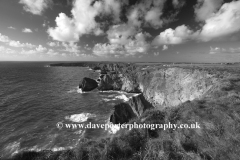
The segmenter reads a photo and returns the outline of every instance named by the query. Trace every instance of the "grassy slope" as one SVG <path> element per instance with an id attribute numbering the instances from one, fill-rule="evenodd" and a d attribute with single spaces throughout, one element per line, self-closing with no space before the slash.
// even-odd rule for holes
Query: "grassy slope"
<path id="1" fill-rule="evenodd" d="M 86 159 L 96 160 L 117 159 L 133 159 L 152 160 L 156 159 L 161 160 L 176 160 L 180 159 L 187 160 L 200 160 L 204 159 L 209 160 L 237 160 L 240 156 L 240 76 L 236 72 L 229 74 L 229 70 L 228 72 L 219 71 L 219 76 L 224 76 L 226 78 L 211 95 L 201 100 L 195 100 L 191 102 L 187 102 L 175 108 L 167 108 L 162 111 L 154 110 L 150 110 L 146 112 L 140 117 L 131 121 L 130 123 L 136 122 L 139 123 L 169 123 L 167 122 L 182 124 L 199 122 L 201 129 L 185 129 L 169 130 L 155 129 L 157 130 L 143 129 L 121 130 L 118 134 L 110 138 L 93 141 L 84 139 L 80 142 L 78 147 L 72 150 L 56 152 L 46 151 L 38 152 L 27 152 L 16 155 L 13 159 L 36 159 L 40 160 L 45 159 L 63 159 L 75 160 Z M 218 72 L 215 70 L 210 70 L 209 72 Z"/>

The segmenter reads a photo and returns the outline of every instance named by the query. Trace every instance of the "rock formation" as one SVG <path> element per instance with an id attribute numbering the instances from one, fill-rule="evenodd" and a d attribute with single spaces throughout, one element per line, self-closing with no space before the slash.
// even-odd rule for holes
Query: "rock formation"
<path id="1" fill-rule="evenodd" d="M 94 80 L 86 77 L 85 76 L 81 82 L 80 81 L 79 88 L 83 89 L 81 90 L 83 91 L 90 91 L 98 87 L 98 83 Z"/>
<path id="2" fill-rule="evenodd" d="M 134 96 L 130 98 L 128 102 L 121 103 L 114 106 L 114 111 L 110 118 L 110 123 L 111 121 L 114 124 L 122 123 L 121 124 L 128 122 L 133 118 L 138 117 L 146 110 L 152 108 L 153 108 L 153 106 L 145 100 L 144 96 L 141 94 L 136 95 L 138 96 Z"/>

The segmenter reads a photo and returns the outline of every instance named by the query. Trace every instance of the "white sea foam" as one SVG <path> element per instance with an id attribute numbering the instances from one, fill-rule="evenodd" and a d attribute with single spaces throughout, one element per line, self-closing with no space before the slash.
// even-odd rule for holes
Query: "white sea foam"
<path id="1" fill-rule="evenodd" d="M 82 113 L 80 114 L 76 114 L 64 117 L 66 118 L 64 119 L 74 122 L 78 122 L 79 123 L 84 122 L 88 120 L 88 118 L 96 117 L 96 115 L 94 114 L 86 113 Z"/>
<path id="2" fill-rule="evenodd" d="M 115 125 L 111 122 L 110 121 L 108 118 L 107 123 L 106 125 L 110 126 L 108 128 L 108 132 L 111 134 L 115 134 L 120 130 L 120 126 L 119 125 Z"/>
<path id="3" fill-rule="evenodd" d="M 124 94 L 117 96 L 114 98 L 121 99 L 126 102 L 130 99 Z"/>
<path id="4" fill-rule="evenodd" d="M 20 148 L 20 142 L 14 141 L 16 142 L 10 143 L 6 146 L 4 150 L 5 150 L 6 153 L 4 154 L 9 154 L 13 155 L 18 153 Z"/>
<path id="5" fill-rule="evenodd" d="M 80 88 L 78 88 L 77 91 L 77 93 L 83 93 L 82 89 Z"/>

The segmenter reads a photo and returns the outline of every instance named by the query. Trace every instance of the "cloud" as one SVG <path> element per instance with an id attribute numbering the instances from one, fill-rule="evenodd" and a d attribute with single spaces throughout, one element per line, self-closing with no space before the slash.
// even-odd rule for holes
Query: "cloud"
<path id="1" fill-rule="evenodd" d="M 0 32 L 0 42 L 4 42 L 5 43 L 10 41 L 9 37 L 1 34 Z"/>
<path id="2" fill-rule="evenodd" d="M 130 39 L 130 37 L 134 36 L 136 33 L 137 32 L 135 28 L 126 24 L 120 24 L 122 25 L 117 25 L 111 26 L 109 30 L 107 32 L 108 38 L 110 43 L 113 44 L 119 44 L 124 45 L 128 43 L 129 43 Z"/>
<path id="3" fill-rule="evenodd" d="M 168 46 L 166 45 L 164 45 L 162 51 L 163 49 L 163 51 L 168 49 Z"/>
<path id="4" fill-rule="evenodd" d="M 79 47 L 77 44 L 72 42 L 68 43 L 62 42 L 62 44 L 65 48 L 64 52 L 65 51 L 73 53 L 79 53 L 80 52 Z"/>
<path id="5" fill-rule="evenodd" d="M 47 45 L 51 47 L 59 47 L 60 46 L 59 42 L 48 42 Z"/>
<path id="6" fill-rule="evenodd" d="M 13 54 L 17 52 L 9 48 L 3 47 L 5 46 L 0 46 L 0 53 L 3 54 Z"/>
<path id="7" fill-rule="evenodd" d="M 162 8 L 158 7 L 154 7 L 152 8 L 146 13 L 145 18 L 146 23 L 148 24 L 154 28 L 158 29 L 159 28 L 163 25 L 163 20 L 160 19 L 160 17 L 162 14 Z"/>
<path id="8" fill-rule="evenodd" d="M 157 56 L 161 53 L 158 52 L 154 52 L 154 56 Z"/>
<path id="9" fill-rule="evenodd" d="M 9 27 L 8 28 L 8 29 L 12 29 L 15 30 L 16 28 L 11 26 Z"/>
<path id="10" fill-rule="evenodd" d="M 58 17 L 56 19 L 56 27 L 54 28 L 49 28 L 48 31 L 49 35 L 55 40 L 66 42 L 75 42 L 83 35 L 92 33 L 96 35 L 101 35 L 103 32 L 100 27 L 100 25 L 96 22 L 95 18 L 98 16 L 105 15 L 113 15 L 117 21 L 119 20 L 121 4 L 120 1 L 114 0 L 92 1 L 94 0 L 78 0 L 74 2 L 73 7 L 71 11 L 72 15 L 72 19 L 64 14 L 65 13 L 60 13 Z"/>
<path id="11" fill-rule="evenodd" d="M 214 48 L 210 46 L 210 49 L 209 54 L 240 54 L 240 47 L 236 48 L 228 48 L 228 49 L 217 47 Z"/>
<path id="12" fill-rule="evenodd" d="M 203 41 L 208 41 L 221 37 L 227 36 L 240 31 L 240 1 L 234 1 L 232 2 L 223 4 L 219 11 L 215 14 L 210 17 L 211 18 L 206 19 L 205 23 L 200 34 L 200 39 Z"/>
<path id="13" fill-rule="evenodd" d="M 171 29 L 172 28 L 167 29 L 159 34 L 153 41 L 152 44 L 157 46 L 160 45 L 174 45 L 183 43 L 192 38 L 193 38 L 194 34 L 192 33 L 195 33 L 186 26 L 184 25 L 181 26 L 178 26 L 175 30 Z"/>
<path id="14" fill-rule="evenodd" d="M 28 28 L 24 28 L 22 31 L 22 32 L 27 33 L 32 33 L 32 30 Z"/>
<path id="15" fill-rule="evenodd" d="M 185 5 L 186 1 L 184 0 L 172 0 L 173 7 L 176 8 L 180 8 Z"/>
<path id="16" fill-rule="evenodd" d="M 51 2 L 51 0 L 20 0 L 19 4 L 20 3 L 24 5 L 24 7 L 23 7 L 26 12 L 29 12 L 35 15 L 41 15 L 43 11 L 47 8 L 48 8 L 48 7 Z"/>
<path id="17" fill-rule="evenodd" d="M 195 5 L 195 9 L 196 19 L 199 21 L 203 21 L 211 17 L 221 6 L 223 2 L 223 0 L 198 0 L 198 2 L 196 6 Z"/>
<path id="18" fill-rule="evenodd" d="M 160 17 L 163 13 L 163 7 L 166 1 L 167 0 L 150 0 L 148 1 L 142 1 L 138 4 L 133 7 L 129 10 L 127 15 L 128 21 L 128 23 L 134 26 L 139 27 L 143 24 L 146 26 L 148 26 L 152 27 L 156 29 L 160 28 L 164 24 L 164 20 Z"/>
<path id="19" fill-rule="evenodd" d="M 23 47 L 32 48 L 36 47 L 36 46 L 30 43 L 22 43 L 18 41 L 10 40 L 9 42 L 9 46 L 14 47 Z"/>
<path id="20" fill-rule="evenodd" d="M 93 53 L 98 56 L 103 56 L 107 57 L 110 56 L 114 57 L 125 56 L 134 56 L 138 53 L 143 54 L 147 52 L 150 46 L 147 42 L 146 39 L 149 35 L 145 33 L 140 33 L 142 32 L 138 33 L 134 36 L 132 36 L 132 35 L 127 38 L 124 38 L 124 41 L 120 40 L 114 40 L 114 41 L 110 39 L 110 44 L 96 44 L 93 49 Z"/>
<path id="21" fill-rule="evenodd" d="M 53 56 L 60 55 L 60 53 L 53 50 L 54 49 L 49 49 L 47 53 L 46 54 L 50 56 Z"/>
<path id="22" fill-rule="evenodd" d="M 46 48 L 41 45 L 37 45 L 39 46 L 34 46 L 37 48 L 30 50 L 28 50 L 22 49 L 23 50 L 19 53 L 22 54 L 28 55 L 37 54 L 46 53 L 47 49 L 48 48 Z"/>

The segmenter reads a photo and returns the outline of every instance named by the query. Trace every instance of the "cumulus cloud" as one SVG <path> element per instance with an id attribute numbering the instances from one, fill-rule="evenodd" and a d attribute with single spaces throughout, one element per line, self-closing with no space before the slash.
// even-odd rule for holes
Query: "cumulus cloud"
<path id="1" fill-rule="evenodd" d="M 131 36 L 135 35 L 137 31 L 136 30 L 135 28 L 126 24 L 120 24 L 122 25 L 117 25 L 111 26 L 109 30 L 107 32 L 108 38 L 110 43 L 115 44 L 119 44 L 124 45 L 128 43 L 129 43 Z"/>
<path id="2" fill-rule="evenodd" d="M 60 46 L 59 42 L 48 42 L 47 45 L 51 47 L 59 47 Z"/>
<path id="3" fill-rule="evenodd" d="M 75 53 L 79 53 L 80 52 L 79 47 L 77 44 L 72 42 L 68 43 L 62 42 L 62 46 L 66 47 L 65 48 L 64 52 L 65 51 Z"/>
<path id="4" fill-rule="evenodd" d="M 60 54 L 60 53 L 53 50 L 54 49 L 49 49 L 47 53 L 46 54 L 50 56 L 55 56 Z"/>
<path id="5" fill-rule="evenodd" d="M 203 21 L 207 19 L 213 15 L 221 6 L 223 2 L 223 0 L 198 0 L 198 2 L 196 6 L 195 5 L 195 9 L 196 19 L 200 21 Z"/>
<path id="6" fill-rule="evenodd" d="M 210 49 L 209 54 L 240 54 L 240 47 L 236 48 L 230 48 L 226 49 L 226 48 L 215 47 L 215 48 L 210 46 Z"/>
<path id="7" fill-rule="evenodd" d="M 144 25 L 152 27 L 156 29 L 157 29 L 163 26 L 164 21 L 161 17 L 161 16 L 163 12 L 163 7 L 166 0 L 149 0 L 147 1 L 142 1 L 131 9 L 130 10 L 127 15 L 128 21 L 128 23 L 138 27 L 140 27 L 141 24 L 146 24 Z"/>
<path id="8" fill-rule="evenodd" d="M 16 28 L 11 26 L 9 27 L 8 28 L 8 29 L 12 29 L 15 30 Z"/>
<path id="9" fill-rule="evenodd" d="M 9 46 L 16 47 L 22 47 L 33 48 L 36 46 L 30 43 L 22 43 L 19 41 L 10 40 L 9 42 Z"/>
<path id="10" fill-rule="evenodd" d="M 168 49 L 168 46 L 166 45 L 164 45 L 162 51 L 163 49 L 163 51 Z"/>
<path id="11" fill-rule="evenodd" d="M 153 40 L 152 44 L 157 46 L 160 45 L 171 45 L 179 44 L 183 43 L 192 38 L 193 38 L 194 32 L 187 27 L 188 26 L 183 25 L 182 26 L 178 26 L 175 30 L 170 28 L 162 32 Z"/>
<path id="12" fill-rule="evenodd" d="M 72 16 L 72 18 L 68 17 L 66 14 L 62 13 L 59 14 L 55 21 L 56 21 L 56 27 L 54 28 L 49 28 L 48 31 L 49 35 L 55 40 L 66 42 L 74 42 L 78 41 L 79 37 L 85 34 L 93 33 L 96 35 L 101 35 L 103 32 L 100 27 L 100 25 L 96 22 L 95 18 L 100 15 L 103 14 L 114 15 L 115 18 L 118 22 L 120 11 L 121 5 L 120 1 L 114 0 L 92 1 L 94 0 L 76 0 L 73 5 L 73 9 L 71 10 Z"/>
<path id="13" fill-rule="evenodd" d="M 5 43 L 10 41 L 9 37 L 1 34 L 0 32 L 0 42 L 4 42 Z"/>
<path id="14" fill-rule="evenodd" d="M 32 30 L 28 28 L 24 28 L 22 31 L 22 32 L 27 33 L 32 33 Z"/>
<path id="15" fill-rule="evenodd" d="M 35 15 L 41 15 L 44 10 L 48 7 L 50 2 L 52 1 L 50 0 L 20 0 L 19 4 L 20 3 L 24 5 L 24 7 L 23 7 L 26 12 L 29 12 Z"/>
<path id="16" fill-rule="evenodd" d="M 46 53 L 47 49 L 48 48 L 41 46 L 43 45 L 37 45 L 39 46 L 35 46 L 35 49 L 29 50 L 22 49 L 20 53 L 21 54 L 29 55 L 38 54 Z"/>
<path id="17" fill-rule="evenodd" d="M 106 44 L 96 44 L 93 49 L 93 53 L 98 56 L 111 56 L 115 57 L 124 56 L 128 56 L 132 55 L 133 56 L 137 54 L 138 53 L 146 53 L 148 50 L 150 46 L 147 42 L 145 38 L 149 35 L 139 32 L 141 33 L 137 33 L 132 39 L 132 37 L 123 41 L 111 41 L 114 43 Z"/>
<path id="18" fill-rule="evenodd" d="M 154 52 L 154 56 L 157 56 L 161 53 L 158 52 Z"/>
<path id="19" fill-rule="evenodd" d="M 227 36 L 237 32 L 240 31 L 240 1 L 234 1 L 232 2 L 223 4 L 219 11 L 215 14 L 210 17 L 211 18 L 206 19 L 205 23 L 200 34 L 200 39 L 203 41 L 210 41 L 210 40 L 225 36 Z"/>
<path id="20" fill-rule="evenodd" d="M 0 46 L 0 54 L 12 54 L 17 53 L 15 51 L 9 48 L 2 46 Z"/>

